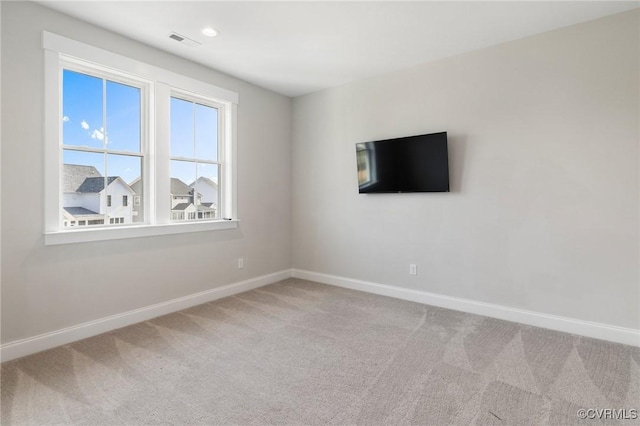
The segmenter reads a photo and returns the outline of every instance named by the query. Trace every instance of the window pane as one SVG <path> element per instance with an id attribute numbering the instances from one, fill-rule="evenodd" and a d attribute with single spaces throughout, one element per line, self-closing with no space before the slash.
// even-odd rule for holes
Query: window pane
<path id="1" fill-rule="evenodd" d="M 107 157 L 107 169 L 109 178 L 108 180 L 107 195 L 111 195 L 112 204 L 106 211 L 107 216 L 120 219 L 113 223 L 124 223 L 124 224 L 144 222 L 144 214 L 142 198 L 143 182 L 141 178 L 142 174 L 142 159 L 139 157 L 109 154 Z M 134 204 L 137 199 L 139 202 L 137 206 Z"/>
<path id="2" fill-rule="evenodd" d="M 102 197 L 105 182 L 104 175 L 104 154 L 90 153 L 67 150 L 63 150 L 63 156 L 62 211 L 64 227 L 71 227 L 104 224 L 104 208 L 101 203 L 106 202 L 106 197 Z"/>
<path id="3" fill-rule="evenodd" d="M 170 175 L 171 179 L 170 186 L 171 208 L 171 220 L 188 220 L 190 216 L 195 215 L 196 208 L 195 206 L 192 187 L 189 185 L 193 184 L 196 178 L 196 163 L 184 161 L 171 161 L 171 166 Z"/>
<path id="4" fill-rule="evenodd" d="M 218 217 L 219 195 L 218 185 L 219 179 L 219 166 L 217 165 L 199 163 L 197 166 L 197 179 L 194 186 L 200 202 L 197 206 L 198 210 L 198 219 L 210 219 Z"/>
<path id="5" fill-rule="evenodd" d="M 171 156 L 176 157 L 194 158 L 194 103 L 171 97 L 170 109 L 171 141 Z"/>
<path id="6" fill-rule="evenodd" d="M 104 126 L 103 121 L 103 79 L 63 69 L 63 119 L 63 144 L 68 145 L 98 148 L 103 147 Z"/>
<path id="7" fill-rule="evenodd" d="M 108 149 L 120 151 L 140 152 L 141 129 L 140 125 L 141 121 L 141 92 L 139 88 L 134 87 L 110 81 L 106 81 L 106 110 L 107 114 L 106 125 L 108 137 L 105 134 L 105 140 Z"/>
<path id="8" fill-rule="evenodd" d="M 212 107 L 196 104 L 195 107 L 195 115 L 196 155 L 196 159 L 203 160 L 216 161 L 218 158 L 218 110 Z"/>

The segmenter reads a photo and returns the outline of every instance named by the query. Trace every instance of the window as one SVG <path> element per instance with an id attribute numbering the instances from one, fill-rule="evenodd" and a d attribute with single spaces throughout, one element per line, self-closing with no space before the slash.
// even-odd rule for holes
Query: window
<path id="1" fill-rule="evenodd" d="M 237 94 L 190 78 L 44 31 L 42 40 L 45 51 L 45 173 L 46 177 L 45 198 L 45 244 L 53 244 L 221 229 L 237 227 L 235 184 L 235 131 Z M 122 205 L 113 204 L 113 196 L 122 197 Z"/>
<path id="2" fill-rule="evenodd" d="M 123 213 L 112 208 L 112 194 L 131 190 L 131 183 L 140 180 L 145 155 L 141 141 L 142 116 L 142 99 L 146 86 L 137 81 L 102 70 L 93 69 L 77 62 L 61 61 L 62 69 L 61 99 L 62 107 L 62 217 L 68 220 L 87 219 L 88 226 L 110 224 L 109 216 Z M 128 212 L 126 223 L 133 223 L 142 220 Z M 123 195 L 123 206 L 126 206 L 126 195 Z"/>
<path id="3" fill-rule="evenodd" d="M 222 128 L 224 107 L 211 101 L 207 101 L 186 95 L 173 95 L 171 99 L 170 109 L 171 125 L 170 141 L 171 169 L 171 206 L 172 212 L 188 209 L 188 220 L 216 218 L 216 209 L 219 204 L 218 182 L 220 181 L 219 138 Z M 182 216 L 171 215 L 173 220 L 185 220 Z"/>

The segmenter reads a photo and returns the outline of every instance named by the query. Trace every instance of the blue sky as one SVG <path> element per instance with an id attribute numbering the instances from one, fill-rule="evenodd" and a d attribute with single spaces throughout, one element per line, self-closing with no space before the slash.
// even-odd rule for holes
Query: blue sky
<path id="1" fill-rule="evenodd" d="M 141 93 L 137 88 L 64 69 L 63 76 L 63 141 L 65 145 L 99 148 L 105 147 L 110 150 L 135 153 L 140 151 L 141 131 L 140 121 L 141 107 Z M 217 109 L 179 99 L 171 98 L 171 156 L 217 160 Z M 120 176 L 129 184 L 141 175 L 142 166 L 140 157 L 124 155 L 107 154 L 105 163 L 105 156 L 101 154 L 64 150 L 63 163 L 95 166 L 102 175 Z M 171 161 L 171 176 L 179 178 L 188 185 L 200 175 L 218 181 L 218 169 L 217 165 L 198 164 L 182 161 Z"/>
<path id="2" fill-rule="evenodd" d="M 214 161 L 218 160 L 217 145 L 218 124 L 217 109 L 175 98 L 171 98 L 171 124 L 171 145 L 170 156 L 175 157 L 195 158 Z M 171 164 L 171 176 L 179 178 L 188 184 L 194 181 L 200 176 L 204 176 L 218 182 L 218 165 L 198 164 L 174 160 Z"/>

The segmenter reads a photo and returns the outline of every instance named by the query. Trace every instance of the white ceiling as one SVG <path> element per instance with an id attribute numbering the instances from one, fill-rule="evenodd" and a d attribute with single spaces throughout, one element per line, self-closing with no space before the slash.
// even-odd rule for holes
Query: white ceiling
<path id="1" fill-rule="evenodd" d="M 297 96 L 326 88 L 517 39 L 638 7 L 638 2 L 589 1 L 585 2 L 398 2 L 280 2 L 210 1 L 188 2 L 148 1 L 77 1 L 40 1 L 46 6 L 123 35 L 289 96 Z M 189 47 L 167 38 L 172 30 L 203 43 L 198 47 Z M 206 26 L 212 26 L 221 32 L 217 38 L 207 38 L 199 32 Z"/>

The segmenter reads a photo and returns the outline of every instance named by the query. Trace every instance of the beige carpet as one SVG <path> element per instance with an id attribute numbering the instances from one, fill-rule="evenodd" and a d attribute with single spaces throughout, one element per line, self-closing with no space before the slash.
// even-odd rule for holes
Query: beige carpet
<path id="1" fill-rule="evenodd" d="M 292 279 L 11 362 L 2 365 L 2 425 L 55 424 L 172 424 L 408 424 L 437 425 L 460 424 L 579 424 L 576 414 L 579 408 L 640 409 L 640 349 L 299 280 Z M 601 424 L 592 419 L 584 424 Z"/>

